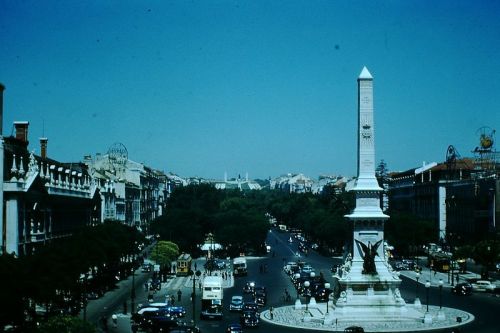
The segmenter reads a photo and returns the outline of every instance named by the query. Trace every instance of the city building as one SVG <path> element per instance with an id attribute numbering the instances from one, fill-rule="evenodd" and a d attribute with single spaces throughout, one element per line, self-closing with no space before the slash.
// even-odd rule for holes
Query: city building
<path id="1" fill-rule="evenodd" d="M 165 204 L 168 193 L 168 176 L 161 172 L 129 159 L 126 148 L 122 144 L 116 143 L 104 154 L 88 155 L 84 157 L 84 162 L 88 167 L 91 177 L 95 179 L 100 187 L 102 211 L 101 220 L 117 220 L 128 225 L 137 227 L 147 233 L 150 223 L 165 212 Z"/>
<path id="2" fill-rule="evenodd" d="M 291 193 L 307 193 L 312 192 L 314 181 L 308 177 L 300 173 L 298 174 L 293 174 L 289 173 L 289 174 L 281 176 L 270 181 L 270 189 L 280 190 Z"/>
<path id="3" fill-rule="evenodd" d="M 449 162 L 424 164 L 421 168 L 414 168 L 401 172 L 390 174 L 388 193 L 391 211 L 408 212 L 422 219 L 433 221 L 439 231 L 439 239 L 443 242 L 459 245 L 465 242 L 472 242 L 484 239 L 487 234 L 496 230 L 496 224 L 499 214 L 499 180 L 497 171 L 487 172 L 478 166 L 473 158 L 463 158 Z"/>
<path id="4" fill-rule="evenodd" d="M 215 181 L 214 184 L 216 189 L 227 190 L 236 189 L 241 191 L 254 190 L 261 190 L 261 186 L 256 181 L 250 180 L 247 173 L 245 178 L 243 180 L 239 174 L 238 178 L 234 178 L 228 179 L 225 172 L 223 181 Z"/>
<path id="5" fill-rule="evenodd" d="M 95 181 L 89 174 L 85 165 L 80 163 L 70 164 L 61 162 L 48 158 L 47 151 L 48 138 L 40 138 L 40 156 L 30 152 L 28 137 L 29 121 L 18 121 L 14 123 L 15 136 L 4 137 L 1 143 L 3 151 L 1 156 L 3 164 L 3 174 L 2 181 L 4 216 L 2 220 L 1 244 L 1 252 L 19 256 L 31 254 L 50 240 L 69 236 L 78 228 L 94 224 L 100 221 L 101 210 L 99 189 Z"/>

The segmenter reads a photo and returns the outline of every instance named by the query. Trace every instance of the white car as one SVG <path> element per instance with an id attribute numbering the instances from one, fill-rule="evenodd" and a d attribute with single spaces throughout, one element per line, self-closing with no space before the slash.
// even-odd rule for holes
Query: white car
<path id="1" fill-rule="evenodd" d="M 241 311 L 243 308 L 243 296 L 239 296 L 232 296 L 231 301 L 229 307 L 231 312 L 232 311 Z"/>
<path id="2" fill-rule="evenodd" d="M 479 280 L 471 284 L 474 291 L 490 292 L 494 292 L 496 288 L 496 285 L 486 280 Z"/>

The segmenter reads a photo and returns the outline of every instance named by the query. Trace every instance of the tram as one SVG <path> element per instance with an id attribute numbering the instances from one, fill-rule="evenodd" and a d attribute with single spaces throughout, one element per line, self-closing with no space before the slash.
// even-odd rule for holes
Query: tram
<path id="1" fill-rule="evenodd" d="M 192 258 L 191 255 L 186 253 L 182 253 L 177 259 L 176 264 L 176 275 L 179 276 L 188 276 L 191 269 Z"/>

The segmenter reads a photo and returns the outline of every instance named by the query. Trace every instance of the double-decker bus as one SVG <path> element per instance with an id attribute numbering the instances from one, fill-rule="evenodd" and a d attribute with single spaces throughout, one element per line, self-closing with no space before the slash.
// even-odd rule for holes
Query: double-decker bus
<path id="1" fill-rule="evenodd" d="M 223 315 L 223 297 L 222 276 L 207 276 L 203 279 L 202 288 L 201 311 L 200 315 L 201 319 L 222 319 Z"/>

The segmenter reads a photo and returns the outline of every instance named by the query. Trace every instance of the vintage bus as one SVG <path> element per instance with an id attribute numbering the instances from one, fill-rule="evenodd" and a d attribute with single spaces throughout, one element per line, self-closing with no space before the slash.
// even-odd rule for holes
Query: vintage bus
<path id="1" fill-rule="evenodd" d="M 222 276 L 207 276 L 203 279 L 202 288 L 201 308 L 200 319 L 222 319 L 223 315 L 223 297 Z"/>
<path id="2" fill-rule="evenodd" d="M 192 259 L 190 255 L 191 254 L 183 253 L 177 258 L 176 265 L 176 275 L 179 276 L 188 276 L 191 269 Z"/>

